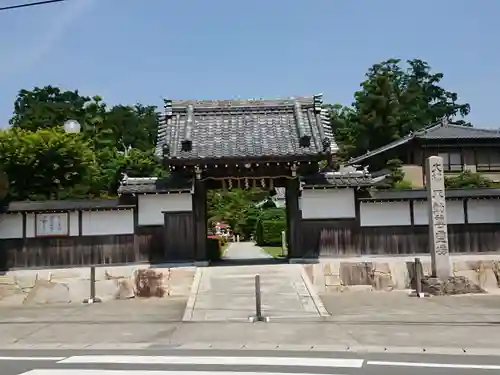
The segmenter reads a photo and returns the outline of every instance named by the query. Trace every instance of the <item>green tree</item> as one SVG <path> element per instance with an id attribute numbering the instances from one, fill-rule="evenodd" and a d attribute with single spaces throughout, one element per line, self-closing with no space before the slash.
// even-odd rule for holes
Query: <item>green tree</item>
<path id="1" fill-rule="evenodd" d="M 254 221 L 255 208 L 255 204 L 263 199 L 269 194 L 267 191 L 259 189 L 234 189 L 226 191 L 220 190 L 209 191 L 207 196 L 208 200 L 208 213 L 209 223 L 213 223 L 219 221 L 227 223 L 231 228 L 235 234 L 239 234 L 245 237 L 252 233 L 252 225 L 251 221 Z"/>
<path id="2" fill-rule="evenodd" d="M 100 174 L 95 162 L 95 155 L 82 135 L 66 134 L 55 129 L 43 129 L 33 132 L 16 128 L 11 128 L 0 132 L 0 164 L 9 178 L 10 186 L 9 192 L 10 198 L 18 200 L 29 199 L 55 199 L 65 197 L 70 191 L 74 195 L 86 195 L 98 194 L 97 190 L 92 191 L 91 181 Z"/>
<path id="3" fill-rule="evenodd" d="M 470 111 L 470 104 L 458 104 L 458 94 L 446 90 L 441 87 L 442 73 L 434 73 L 426 62 L 417 59 L 408 61 L 405 69 L 400 59 L 391 59 L 372 66 L 366 74 L 366 79 L 361 84 L 361 89 L 355 93 L 353 104 L 349 107 L 343 107 L 338 105 L 329 107 L 332 127 L 337 141 L 341 147 L 341 157 L 346 158 L 360 155 L 370 150 L 376 149 L 406 135 L 411 131 L 416 131 L 439 121 L 444 117 L 453 118 L 467 116 Z M 462 125 L 471 125 L 460 119 L 455 119 L 455 123 Z"/>
<path id="4" fill-rule="evenodd" d="M 148 151 L 154 147 L 157 133 L 157 120 L 156 107 L 137 104 L 133 106 L 119 105 L 109 108 L 98 95 L 91 97 L 81 95 L 78 90 L 70 91 L 64 91 L 57 87 L 47 86 L 42 88 L 36 87 L 32 90 L 20 90 L 14 104 L 14 113 L 10 121 L 11 126 L 33 131 L 47 128 L 62 127 L 65 121 L 69 119 L 77 120 L 82 126 L 82 131 L 89 140 L 94 143 L 97 150 L 108 147 L 115 147 L 122 151 L 129 147 L 138 149 L 142 151 Z"/>
<path id="5" fill-rule="evenodd" d="M 106 113 L 105 122 L 112 130 L 115 137 L 115 143 L 118 148 L 123 147 L 131 147 L 143 151 L 148 151 L 154 147 L 156 141 L 158 120 L 155 106 L 144 106 L 138 103 L 134 106 L 130 106 L 118 105 L 113 107 Z"/>
<path id="6" fill-rule="evenodd" d="M 98 95 L 91 97 L 81 95 L 78 91 L 64 91 L 57 87 L 47 86 L 42 88 L 36 87 L 32 90 L 20 90 L 14 105 L 14 114 L 10 121 L 14 129 L 35 133 L 43 129 L 62 132 L 64 122 L 70 119 L 77 120 L 82 126 L 82 133 L 78 137 L 93 154 L 93 163 L 89 172 L 94 176 L 85 187 L 78 184 L 74 186 L 60 185 L 57 194 L 59 198 L 68 198 L 80 196 L 90 193 L 94 194 L 115 195 L 122 172 L 132 176 L 159 176 L 163 174 L 163 169 L 153 156 L 157 127 L 156 107 L 137 104 L 133 106 L 119 105 L 109 108 Z M 17 189 L 17 196 L 45 197 L 47 193 L 38 186 L 25 185 L 32 191 L 24 193 Z"/>
<path id="7" fill-rule="evenodd" d="M 49 86 L 41 88 L 36 86 L 33 90 L 20 90 L 14 104 L 14 112 L 13 116 L 10 120 L 10 124 L 14 127 L 32 131 L 62 126 L 69 119 L 73 119 L 78 121 L 82 124 L 86 124 L 89 119 L 90 111 L 94 111 L 93 116 L 97 116 L 102 113 L 102 108 L 99 104 L 93 103 L 91 97 L 79 95 L 78 90 L 72 91 L 62 91 L 60 88 Z"/>
<path id="8" fill-rule="evenodd" d="M 130 149 L 127 153 L 119 151 L 115 148 L 108 148 L 98 152 L 98 159 L 101 167 L 101 171 L 99 181 L 97 182 L 103 193 L 112 196 L 116 194 L 122 175 L 126 174 L 130 177 L 160 177 L 164 176 L 166 172 L 159 162 L 155 159 L 153 150 L 143 151 L 136 149 Z"/>

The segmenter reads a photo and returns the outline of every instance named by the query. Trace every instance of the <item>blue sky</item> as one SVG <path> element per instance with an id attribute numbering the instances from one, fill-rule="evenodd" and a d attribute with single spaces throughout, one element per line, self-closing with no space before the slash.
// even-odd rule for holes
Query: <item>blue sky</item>
<path id="1" fill-rule="evenodd" d="M 374 63 L 392 57 L 405 59 L 420 58 L 427 61 L 435 70 L 445 73 L 444 86 L 458 92 L 462 101 L 467 101 L 472 105 L 471 121 L 478 127 L 500 127 L 497 110 L 499 98 L 497 88 L 500 81 L 500 0 L 428 0 L 411 1 L 391 0 L 255 0 L 249 1 L 207 0 L 69 0 L 65 3 L 0 12 L 0 126 L 5 126 L 12 113 L 12 105 L 19 89 L 50 85 L 79 90 L 88 95 L 100 94 L 108 104 L 139 102 L 161 106 L 163 97 L 178 99 L 220 99 L 298 96 L 323 93 L 328 102 L 349 104 L 367 69 Z M 2 6 L 29 0 L 0 0 Z"/>

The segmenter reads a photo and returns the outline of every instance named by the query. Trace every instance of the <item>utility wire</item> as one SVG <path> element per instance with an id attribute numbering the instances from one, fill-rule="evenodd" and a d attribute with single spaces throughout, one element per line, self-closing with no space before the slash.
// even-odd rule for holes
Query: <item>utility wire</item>
<path id="1" fill-rule="evenodd" d="M 22 8 L 45 5 L 66 1 L 67 0 L 43 0 L 45 1 L 40 1 L 22 4 L 13 5 L 4 7 L 0 7 L 0 11 L 4 11 Z"/>

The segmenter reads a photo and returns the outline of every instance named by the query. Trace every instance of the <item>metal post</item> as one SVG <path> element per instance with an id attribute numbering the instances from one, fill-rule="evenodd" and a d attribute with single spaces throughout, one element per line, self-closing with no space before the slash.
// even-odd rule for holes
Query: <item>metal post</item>
<path id="1" fill-rule="evenodd" d="M 421 262 L 419 258 L 415 258 L 414 267 L 416 268 L 414 269 L 415 275 L 415 283 L 416 289 L 415 289 L 417 298 L 418 297 L 421 297 L 421 276 L 422 276 L 420 271 L 421 269 Z"/>
<path id="2" fill-rule="evenodd" d="M 260 275 L 258 273 L 255 277 L 255 291 L 256 311 L 256 320 L 258 321 L 262 321 L 261 301 L 260 279 Z"/>
<path id="3" fill-rule="evenodd" d="M 249 321 L 252 322 L 268 322 L 270 321 L 270 317 L 266 317 L 262 315 L 262 309 L 261 290 L 260 275 L 258 274 L 256 275 L 255 276 L 255 315 L 249 317 Z"/>
<path id="4" fill-rule="evenodd" d="M 95 300 L 96 294 L 95 285 L 96 281 L 95 272 L 95 266 L 91 266 L 90 271 L 90 300 L 93 301 Z"/>
<path id="5" fill-rule="evenodd" d="M 90 294 L 89 298 L 85 299 L 82 303 L 90 304 L 102 302 L 102 300 L 98 297 L 96 297 L 96 279 L 95 266 L 91 266 L 90 269 Z"/>

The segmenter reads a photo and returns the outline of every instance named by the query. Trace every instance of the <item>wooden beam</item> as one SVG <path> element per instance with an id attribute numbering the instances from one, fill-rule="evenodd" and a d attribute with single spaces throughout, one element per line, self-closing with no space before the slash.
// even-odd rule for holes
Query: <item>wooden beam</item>
<path id="1" fill-rule="evenodd" d="M 298 179 L 287 180 L 286 193 L 286 197 L 287 227 L 288 254 L 289 258 L 299 258 L 303 256 L 300 246 L 300 241 L 301 235 L 300 231 L 301 213 L 299 206 L 299 201 L 300 183 Z"/>
<path id="2" fill-rule="evenodd" d="M 207 260 L 207 247 L 206 249 L 207 241 L 207 191 L 205 183 L 197 178 L 194 183 L 193 202 L 193 216 L 195 236 L 195 261 L 203 261 Z"/>

